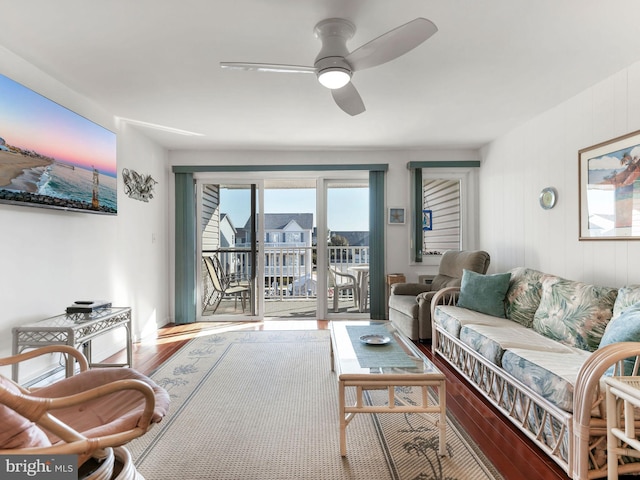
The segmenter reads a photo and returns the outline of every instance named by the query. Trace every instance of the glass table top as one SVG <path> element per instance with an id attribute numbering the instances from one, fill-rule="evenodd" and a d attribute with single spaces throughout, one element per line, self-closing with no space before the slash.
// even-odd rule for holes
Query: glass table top
<path id="1" fill-rule="evenodd" d="M 393 375 L 442 374 L 439 370 L 425 355 L 420 352 L 413 342 L 395 328 L 390 321 L 332 321 L 330 325 L 332 346 L 336 370 L 339 374 L 380 374 Z M 369 332 L 373 335 L 378 335 L 382 332 L 386 332 L 395 351 L 390 353 L 389 345 L 367 345 L 359 339 L 358 334 L 365 334 Z M 351 328 L 357 326 L 357 330 Z M 399 350 L 403 351 L 398 355 Z"/>

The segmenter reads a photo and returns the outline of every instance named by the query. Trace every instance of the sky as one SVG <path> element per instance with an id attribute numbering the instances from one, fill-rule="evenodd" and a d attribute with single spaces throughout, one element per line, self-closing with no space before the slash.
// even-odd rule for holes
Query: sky
<path id="1" fill-rule="evenodd" d="M 328 228 L 333 231 L 369 231 L 368 217 L 369 193 L 368 188 L 334 188 L 329 190 L 328 199 Z M 267 189 L 264 194 L 265 202 L 265 213 L 314 213 L 314 227 L 317 221 L 315 211 L 316 189 Z M 244 226 L 249 216 L 250 209 L 249 190 L 237 190 L 223 189 L 221 193 L 221 212 L 227 214 L 236 228 Z"/>
<path id="2" fill-rule="evenodd" d="M 100 126 L 2 75 L 0 75 L 0 136 L 8 144 L 26 150 L 32 150 L 60 161 L 90 170 L 95 166 L 101 173 L 116 177 L 116 134 Z"/>

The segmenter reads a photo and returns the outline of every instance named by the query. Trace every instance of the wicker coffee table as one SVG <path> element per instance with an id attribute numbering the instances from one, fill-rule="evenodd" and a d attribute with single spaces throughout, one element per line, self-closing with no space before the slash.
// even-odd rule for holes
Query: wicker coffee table
<path id="1" fill-rule="evenodd" d="M 445 377 L 430 360 L 425 357 L 408 338 L 394 328 L 390 321 L 332 321 L 330 325 L 331 339 L 332 371 L 336 372 L 339 384 L 340 440 L 341 455 L 346 457 L 346 427 L 357 413 L 438 413 L 439 454 L 444 456 L 446 449 L 446 392 Z M 396 386 L 420 387 L 422 404 L 412 405 L 401 403 L 395 395 Z M 388 399 L 383 405 L 368 405 L 363 398 L 364 391 L 386 389 L 388 393 Z M 354 388 L 356 395 L 355 405 L 346 406 L 347 388 Z M 437 403 L 430 401 L 427 391 L 430 386 L 437 391 Z"/>

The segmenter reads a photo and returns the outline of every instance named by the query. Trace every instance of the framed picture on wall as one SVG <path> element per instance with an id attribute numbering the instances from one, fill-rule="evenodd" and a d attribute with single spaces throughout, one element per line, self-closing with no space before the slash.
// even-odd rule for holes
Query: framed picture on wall
<path id="1" fill-rule="evenodd" d="M 423 231 L 428 231 L 432 230 L 432 210 L 428 209 L 424 209 L 426 210 L 422 210 L 422 227 Z"/>
<path id="2" fill-rule="evenodd" d="M 388 224 L 405 224 L 405 208 L 394 207 L 389 209 L 388 214 Z"/>
<path id="3" fill-rule="evenodd" d="M 640 215 L 634 213 L 640 211 L 640 130 L 584 149 L 579 150 L 579 205 L 580 225 L 579 240 L 640 240 Z"/>

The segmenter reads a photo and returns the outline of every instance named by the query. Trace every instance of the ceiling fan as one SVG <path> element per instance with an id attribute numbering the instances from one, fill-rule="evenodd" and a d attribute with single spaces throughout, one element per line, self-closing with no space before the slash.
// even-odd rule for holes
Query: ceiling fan
<path id="1" fill-rule="evenodd" d="M 341 109 L 352 116 L 365 112 L 365 106 L 357 90 L 351 81 L 354 72 L 381 65 L 401 56 L 420 45 L 438 31 L 436 25 L 424 18 L 417 18 L 386 33 L 350 52 L 345 43 L 355 34 L 355 25 L 346 19 L 330 18 L 319 22 L 314 29 L 315 36 L 321 40 L 322 47 L 312 66 L 288 65 L 259 63 L 225 62 L 220 63 L 221 68 L 253 71 L 287 73 L 314 73 L 322 85 L 330 89 L 334 100 Z"/>

